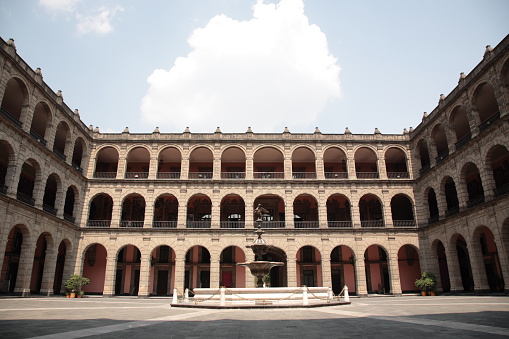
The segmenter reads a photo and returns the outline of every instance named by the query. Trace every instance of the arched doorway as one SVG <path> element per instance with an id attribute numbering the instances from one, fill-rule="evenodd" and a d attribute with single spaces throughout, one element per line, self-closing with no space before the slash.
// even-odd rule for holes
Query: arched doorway
<path id="1" fill-rule="evenodd" d="M 454 244 L 456 248 L 462 284 L 464 291 L 469 292 L 474 291 L 474 283 L 472 271 L 470 262 L 470 258 L 466 242 L 464 238 L 460 235 L 457 235 L 456 240 Z"/>
<path id="2" fill-rule="evenodd" d="M 27 234 L 26 229 L 22 229 L 20 225 L 13 227 L 9 233 L 7 241 L 0 279 L 3 282 L 0 286 L 0 292 L 13 293 L 16 285 L 19 266 L 22 249 L 23 241 Z"/>
<path id="3" fill-rule="evenodd" d="M 502 275 L 498 252 L 493 233 L 486 226 L 482 226 L 475 231 L 474 238 L 478 244 L 477 248 L 478 254 L 481 254 L 489 287 L 491 292 L 500 292 L 504 291 L 504 280 Z"/>
<path id="4" fill-rule="evenodd" d="M 135 245 L 126 245 L 119 250 L 117 257 L 115 280 L 115 295 L 138 295 L 140 276 L 141 252 Z"/>
<path id="5" fill-rule="evenodd" d="M 317 287 L 323 285 L 322 280 L 322 275 L 321 256 L 319 250 L 312 246 L 302 246 L 297 253 L 297 263 L 298 267 L 297 284 L 299 286 L 304 285 L 310 287 Z"/>
<path id="6" fill-rule="evenodd" d="M 210 253 L 207 248 L 197 245 L 192 247 L 187 251 L 185 259 L 185 278 L 184 287 L 191 290 L 195 288 L 210 288 Z"/>
<path id="7" fill-rule="evenodd" d="M 390 276 L 388 266 L 388 258 L 386 250 L 378 245 L 371 245 L 366 250 L 364 254 L 366 277 L 366 284 L 368 293 L 385 294 L 391 293 Z"/>
<path id="8" fill-rule="evenodd" d="M 38 238 L 36 243 L 36 247 L 33 260 L 32 272 L 31 277 L 30 290 L 32 294 L 39 294 L 43 283 L 43 279 L 46 262 L 46 256 L 47 250 L 53 246 L 53 239 L 49 233 L 46 232 L 41 234 Z"/>
<path id="9" fill-rule="evenodd" d="M 401 289 L 403 293 L 408 292 L 417 292 L 418 290 L 415 285 L 415 280 L 421 278 L 421 269 L 420 264 L 419 255 L 415 247 L 410 245 L 403 245 L 398 252 L 398 263 L 400 279 Z"/>
<path id="10" fill-rule="evenodd" d="M 104 289 L 105 278 L 107 257 L 107 252 L 105 247 L 100 244 L 96 243 L 89 246 L 85 249 L 85 253 L 83 261 L 83 276 L 90 279 L 90 284 L 85 286 L 81 289 L 88 294 L 102 294 Z"/>
<path id="11" fill-rule="evenodd" d="M 62 240 L 58 248 L 57 259 L 56 261 L 55 272 L 53 283 L 53 288 L 54 294 L 60 294 L 62 290 L 63 277 L 66 259 L 66 255 L 68 251 L 68 246 L 69 240 Z"/>
<path id="12" fill-rule="evenodd" d="M 451 286 L 448 266 L 446 253 L 445 248 L 442 242 L 438 241 L 436 245 L 436 251 L 439 268 L 440 276 L 440 280 L 443 292 L 450 292 Z"/>
<path id="13" fill-rule="evenodd" d="M 270 278 L 270 287 L 288 287 L 287 276 L 287 258 L 286 254 L 282 249 L 275 247 L 271 247 L 266 254 L 262 256 L 263 261 L 282 262 L 285 264 L 282 266 L 278 266 L 271 269 L 269 274 Z"/>
<path id="14" fill-rule="evenodd" d="M 229 246 L 224 249 L 221 253 L 220 258 L 220 286 L 231 287 L 246 287 L 246 268 L 243 266 L 237 266 L 237 263 L 246 262 L 244 251 L 240 247 L 236 246 Z"/>
<path id="15" fill-rule="evenodd" d="M 330 254 L 331 270 L 331 277 L 333 293 L 337 295 L 341 292 L 344 286 L 348 286 L 349 293 L 356 294 L 355 258 L 354 253 L 350 247 L 342 245 L 335 247 Z"/>
<path id="16" fill-rule="evenodd" d="M 157 247 L 152 251 L 151 258 L 151 288 L 152 294 L 161 296 L 173 294 L 175 271 L 175 253 L 173 249 L 165 244 Z"/>

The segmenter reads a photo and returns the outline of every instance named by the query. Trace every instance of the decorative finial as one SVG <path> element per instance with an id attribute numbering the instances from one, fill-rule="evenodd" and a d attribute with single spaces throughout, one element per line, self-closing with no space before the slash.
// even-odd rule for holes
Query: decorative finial
<path id="1" fill-rule="evenodd" d="M 485 56 L 493 51 L 493 48 L 489 45 L 487 45 L 485 50 L 484 55 Z"/>
<path id="2" fill-rule="evenodd" d="M 378 128 L 375 128 L 374 134 L 381 134 L 381 133 Z"/>
<path id="3" fill-rule="evenodd" d="M 466 78 L 466 76 L 464 72 L 461 72 L 460 75 L 458 82 L 460 82 Z"/>
<path id="4" fill-rule="evenodd" d="M 122 133 L 130 133 L 129 130 L 129 129 L 127 126 Z"/>
<path id="5" fill-rule="evenodd" d="M 423 120 L 428 117 L 429 114 L 427 112 L 423 112 Z"/>
<path id="6" fill-rule="evenodd" d="M 97 125 L 94 130 L 94 133 L 100 133 L 99 127 Z"/>
<path id="7" fill-rule="evenodd" d="M 346 127 L 345 130 L 344 134 L 352 134 L 348 127 Z"/>
<path id="8" fill-rule="evenodd" d="M 93 131 L 93 125 L 89 125 L 89 130 L 92 131 Z"/>
<path id="9" fill-rule="evenodd" d="M 245 132 L 248 133 L 253 133 L 253 132 L 251 128 L 252 127 L 248 127 L 247 131 Z"/>
<path id="10" fill-rule="evenodd" d="M 439 100 L 439 104 L 443 102 L 445 99 L 445 95 L 444 94 L 440 94 Z"/>
<path id="11" fill-rule="evenodd" d="M 320 134 L 321 132 L 318 127 L 315 127 L 315 129 L 314 133 L 316 134 Z"/>
<path id="12" fill-rule="evenodd" d="M 414 131 L 413 127 L 410 127 L 409 130 L 410 133 Z"/>
<path id="13" fill-rule="evenodd" d="M 154 133 L 160 133 L 159 126 L 158 128 L 157 126 L 153 132 Z"/>
<path id="14" fill-rule="evenodd" d="M 10 38 L 6 43 L 7 45 L 13 47 L 16 51 L 16 45 L 15 47 L 14 39 Z"/>
<path id="15" fill-rule="evenodd" d="M 80 115 L 79 114 L 79 110 L 77 109 L 75 109 L 74 112 L 75 115 L 79 117 Z"/>
<path id="16" fill-rule="evenodd" d="M 406 128 L 404 128 L 403 133 L 404 134 L 408 134 L 408 132 Z"/>
<path id="17" fill-rule="evenodd" d="M 215 133 L 222 133 L 220 129 L 220 127 L 217 127 L 215 131 Z"/>
<path id="18" fill-rule="evenodd" d="M 285 133 L 290 133 L 289 129 L 287 128 L 289 127 L 285 127 L 284 132 Z"/>
<path id="19" fill-rule="evenodd" d="M 190 133 L 190 131 L 189 127 L 186 127 L 185 131 L 183 132 L 186 133 Z"/>

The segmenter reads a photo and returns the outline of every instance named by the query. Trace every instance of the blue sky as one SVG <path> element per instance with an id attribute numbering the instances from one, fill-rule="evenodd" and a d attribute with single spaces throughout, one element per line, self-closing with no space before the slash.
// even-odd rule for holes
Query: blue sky
<path id="1" fill-rule="evenodd" d="M 0 36 L 5 40 L 14 37 L 18 53 L 33 68 L 41 67 L 45 82 L 54 90 L 62 90 L 65 102 L 72 109 L 78 108 L 84 124 L 98 126 L 102 132 L 121 132 L 127 125 L 131 132 L 151 133 L 157 125 L 162 132 L 181 133 L 187 125 L 192 132 L 214 132 L 218 125 L 223 132 L 245 132 L 250 125 L 254 132 L 282 132 L 286 125 L 293 133 L 312 133 L 317 125 L 323 133 L 343 133 L 346 126 L 354 133 L 373 133 L 376 126 L 383 134 L 402 133 L 403 129 L 418 126 L 424 111 L 431 112 L 435 107 L 441 93 L 447 94 L 456 86 L 460 72 L 468 73 L 480 62 L 486 45 L 496 46 L 509 32 L 509 0 L 382 1 L 296 0 L 168 0 L 164 1 L 34 0 L 0 1 Z"/>

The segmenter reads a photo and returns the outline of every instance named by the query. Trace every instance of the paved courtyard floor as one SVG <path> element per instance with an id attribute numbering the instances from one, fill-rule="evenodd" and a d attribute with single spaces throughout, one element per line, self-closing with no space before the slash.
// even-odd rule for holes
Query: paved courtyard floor
<path id="1" fill-rule="evenodd" d="M 394 297 L 351 298 L 352 305 L 316 308 L 224 310 L 171 308 L 171 299 L 138 299 L 129 297 L 68 299 L 60 297 L 44 298 L 0 298 L 0 338 L 80 338 L 85 337 L 108 338 L 318 338 L 450 338 L 454 337 L 471 338 L 493 338 L 509 336 L 509 297 L 446 296 L 428 297 Z"/>

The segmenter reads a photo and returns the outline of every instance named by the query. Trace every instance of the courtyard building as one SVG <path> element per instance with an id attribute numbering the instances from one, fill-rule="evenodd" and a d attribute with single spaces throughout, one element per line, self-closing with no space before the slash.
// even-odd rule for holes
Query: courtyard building
<path id="1" fill-rule="evenodd" d="M 82 274 L 92 281 L 83 291 L 102 295 L 166 296 L 198 287 L 255 287 L 255 279 L 240 263 L 254 259 L 251 250 L 246 248 L 255 238 L 254 210 L 260 203 L 268 212 L 263 217 L 264 239 L 273 246 L 263 259 L 285 263 L 270 272 L 271 287 L 330 286 L 336 294 L 347 284 L 349 292 L 360 296 L 416 292 L 415 281 L 424 271 L 436 274 L 440 293 L 490 293 L 509 292 L 509 35 L 495 48 L 487 47 L 480 63 L 469 74 L 461 74 L 457 86 L 446 96 L 441 94 L 437 107 L 416 127 L 400 134 L 383 134 L 373 126 L 374 134 L 353 134 L 347 128 L 343 134 L 322 134 L 318 128 L 312 133 L 256 133 L 249 128 L 244 132 L 223 134 L 218 126 L 214 133 L 161 133 L 157 127 L 152 133 L 130 134 L 128 127 L 121 133 L 101 133 L 98 127 L 84 125 L 78 111 L 68 108 L 61 91 L 54 92 L 43 80 L 41 69 L 33 70 L 17 53 L 13 39 L 0 42 L 0 292 L 27 296 L 33 294 L 51 295 L 64 293 L 63 282 L 72 274 Z"/>

